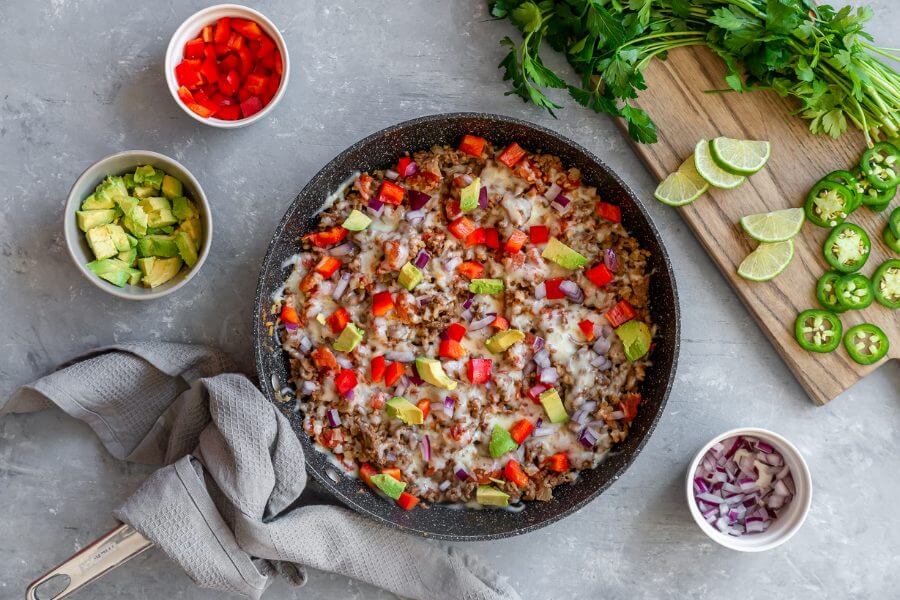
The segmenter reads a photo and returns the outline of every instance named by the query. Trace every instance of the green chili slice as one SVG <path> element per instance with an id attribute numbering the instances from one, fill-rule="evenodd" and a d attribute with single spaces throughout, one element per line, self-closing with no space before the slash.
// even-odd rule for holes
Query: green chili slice
<path id="1" fill-rule="evenodd" d="M 833 351 L 839 344 L 841 340 L 842 326 L 840 319 L 832 312 L 823 310 L 811 309 L 800 313 L 795 322 L 795 336 L 801 348 L 812 352 L 825 353 Z"/>
<path id="2" fill-rule="evenodd" d="M 825 176 L 823 180 L 835 182 L 845 187 L 851 191 L 853 195 L 853 201 L 852 206 L 848 207 L 851 212 L 860 206 L 862 202 L 862 195 L 864 191 L 857 178 L 854 174 L 846 170 L 835 170 Z"/>
<path id="3" fill-rule="evenodd" d="M 886 142 L 878 142 L 870 149 L 863 153 L 860 162 L 860 168 L 865 175 L 871 186 L 879 190 L 887 190 L 900 184 L 900 165 L 898 161 L 900 157 L 900 151 L 893 144 Z"/>
<path id="4" fill-rule="evenodd" d="M 889 341 L 884 331 L 875 325 L 868 323 L 864 323 L 848 328 L 843 339 L 845 348 L 852 359 L 856 362 L 863 365 L 870 365 L 882 359 L 887 353 L 889 349 Z"/>
<path id="5" fill-rule="evenodd" d="M 877 212 L 886 209 L 896 194 L 897 187 L 896 186 L 883 190 L 878 189 L 872 186 L 861 170 L 857 169 L 853 174 L 857 177 L 857 186 L 856 193 L 860 195 L 861 199 L 861 203 L 867 206 L 872 210 Z"/>
<path id="6" fill-rule="evenodd" d="M 859 270 L 865 263 L 870 253 L 871 243 L 867 233 L 857 225 L 850 223 L 842 223 L 834 228 L 827 238 L 823 246 L 823 252 L 826 262 L 834 269 L 843 273 L 849 273 Z"/>
<path id="7" fill-rule="evenodd" d="M 900 308 L 900 260 L 896 259 L 891 259 L 886 261 L 876 269 L 872 277 L 872 282 L 874 290 L 874 297 L 877 302 L 888 308 L 895 309 Z"/>
<path id="8" fill-rule="evenodd" d="M 855 204 L 854 193 L 846 187 L 836 182 L 823 179 L 816 183 L 808 193 L 804 207 L 806 216 L 813 224 L 822 227 L 832 227 L 841 223 L 847 218 Z"/>
<path id="9" fill-rule="evenodd" d="M 826 309 L 835 312 L 843 312 L 849 308 L 843 305 L 838 298 L 836 290 L 836 283 L 842 276 L 841 272 L 829 271 L 822 275 L 817 282 L 816 289 L 816 296 L 821 306 Z"/>
<path id="10" fill-rule="evenodd" d="M 865 275 L 858 273 L 841 276 L 835 284 L 835 293 L 838 301 L 847 308 L 859 310 L 867 307 L 872 304 L 874 297 L 874 290 L 871 282 Z"/>
<path id="11" fill-rule="evenodd" d="M 889 226 L 885 226 L 883 233 L 883 239 L 886 245 L 894 252 L 900 254 L 900 242 L 893 232 Z"/>

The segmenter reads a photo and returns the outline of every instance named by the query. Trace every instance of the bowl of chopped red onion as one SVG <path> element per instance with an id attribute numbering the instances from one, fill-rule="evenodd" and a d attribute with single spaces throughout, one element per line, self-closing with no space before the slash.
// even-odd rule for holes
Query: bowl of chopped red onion
<path id="1" fill-rule="evenodd" d="M 692 516 L 703 531 L 713 540 L 730 549 L 748 552 L 759 552 L 779 546 L 791 538 L 802 525 L 809 511 L 812 495 L 811 477 L 807 464 L 795 446 L 776 433 L 760 428 L 741 428 L 722 433 L 704 446 L 691 463 L 687 477 L 687 499 Z"/>

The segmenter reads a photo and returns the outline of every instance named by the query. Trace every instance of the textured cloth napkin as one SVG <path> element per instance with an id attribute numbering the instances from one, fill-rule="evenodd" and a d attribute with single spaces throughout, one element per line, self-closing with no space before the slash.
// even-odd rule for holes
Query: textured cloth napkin
<path id="1" fill-rule="evenodd" d="M 15 392 L 0 413 L 36 411 L 54 404 L 70 415 L 87 423 L 117 459 L 163 465 L 115 513 L 174 559 L 198 585 L 259 599 L 276 572 L 299 586 L 306 581 L 305 566 L 357 578 L 406 598 L 426 600 L 519 600 L 519 596 L 506 581 L 471 557 L 428 541 L 394 531 L 341 507 L 316 505 L 292 506 L 306 486 L 303 449 L 288 422 L 245 376 L 226 372 L 232 367 L 223 355 L 207 347 L 157 342 L 145 342 L 102 348 Z"/>

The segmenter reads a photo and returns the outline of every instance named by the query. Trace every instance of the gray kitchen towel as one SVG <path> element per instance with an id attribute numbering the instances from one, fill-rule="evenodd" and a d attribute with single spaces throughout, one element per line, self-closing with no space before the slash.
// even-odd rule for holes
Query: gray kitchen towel
<path id="1" fill-rule="evenodd" d="M 87 423 L 117 459 L 162 465 L 115 513 L 177 561 L 198 585 L 258 599 L 277 572 L 298 586 L 306 581 L 305 566 L 357 578 L 404 597 L 425 600 L 516 600 L 520 597 L 505 580 L 472 557 L 440 545 L 395 531 L 338 506 L 306 505 L 292 507 L 306 486 L 303 449 L 288 422 L 245 376 L 231 373 L 228 359 L 208 347 L 160 342 L 143 342 L 101 348 L 20 389 L 0 409 L 0 414 L 39 410 L 54 404 L 70 415 Z"/>

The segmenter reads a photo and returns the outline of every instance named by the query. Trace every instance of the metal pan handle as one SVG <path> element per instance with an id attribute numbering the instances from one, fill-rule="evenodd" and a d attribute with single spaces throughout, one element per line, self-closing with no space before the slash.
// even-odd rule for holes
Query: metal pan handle
<path id="1" fill-rule="evenodd" d="M 61 600 L 81 588 L 150 548 L 153 544 L 128 525 L 122 524 L 84 548 L 64 562 L 30 584 L 26 590 L 25 600 Z"/>

